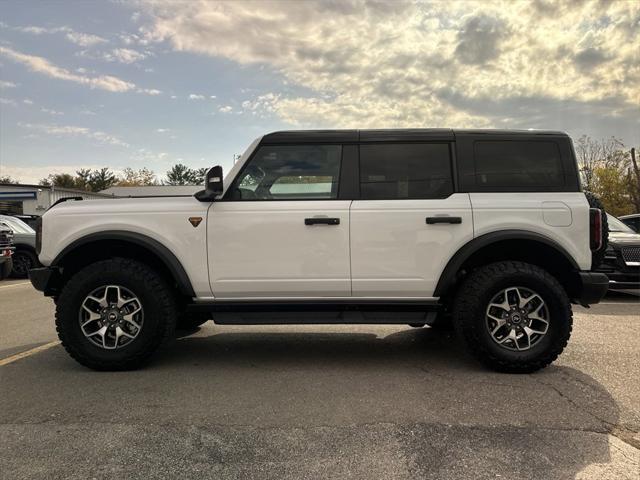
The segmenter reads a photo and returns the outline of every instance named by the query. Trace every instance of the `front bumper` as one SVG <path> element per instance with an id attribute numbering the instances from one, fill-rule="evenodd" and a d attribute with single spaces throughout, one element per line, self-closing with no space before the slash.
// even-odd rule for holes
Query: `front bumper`
<path id="1" fill-rule="evenodd" d="M 606 295 L 609 287 L 609 279 L 606 274 L 595 272 L 579 272 L 581 283 L 581 288 L 578 296 L 575 300 L 580 304 L 584 306 L 597 303 Z"/>
<path id="2" fill-rule="evenodd" d="M 42 267 L 29 270 L 29 278 L 35 289 L 43 292 L 45 296 L 55 296 L 59 292 L 60 276 L 60 271 L 56 268 L 46 267 Z"/>

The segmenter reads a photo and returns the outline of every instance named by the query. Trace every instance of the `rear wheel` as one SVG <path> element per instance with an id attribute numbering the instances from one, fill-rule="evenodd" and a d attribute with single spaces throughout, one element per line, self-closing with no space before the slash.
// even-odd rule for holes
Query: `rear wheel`
<path id="1" fill-rule="evenodd" d="M 28 250 L 23 250 L 21 249 L 14 252 L 13 257 L 13 268 L 10 275 L 14 278 L 27 278 L 29 270 L 36 267 L 38 264 L 38 260 L 36 254 Z"/>
<path id="2" fill-rule="evenodd" d="M 480 362 L 497 371 L 516 373 L 530 373 L 546 366 L 555 360 L 567 344 L 572 328 L 572 312 L 570 302 L 561 284 L 546 271 L 534 265 L 512 261 L 505 261 L 484 266 L 472 272 L 461 286 L 454 300 L 453 317 L 455 329 L 469 350 Z"/>
<path id="3" fill-rule="evenodd" d="M 174 295 L 163 278 L 148 266 L 136 261 L 118 258 L 94 263 L 75 274 L 63 288 L 56 304 L 56 325 L 59 337 L 67 352 L 81 364 L 96 370 L 123 370 L 135 368 L 146 362 L 159 347 L 172 339 L 177 315 Z"/>

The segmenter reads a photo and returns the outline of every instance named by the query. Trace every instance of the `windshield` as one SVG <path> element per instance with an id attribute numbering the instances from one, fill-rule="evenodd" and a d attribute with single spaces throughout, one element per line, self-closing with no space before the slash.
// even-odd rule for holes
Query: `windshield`
<path id="1" fill-rule="evenodd" d="M 17 218 L 8 216 L 0 216 L 0 221 L 7 225 L 14 233 L 29 234 L 35 234 L 35 231 L 31 227 L 21 220 Z"/>
<path id="2" fill-rule="evenodd" d="M 608 226 L 608 230 L 611 232 L 637 233 L 630 228 L 621 221 L 615 217 L 607 213 Z"/>

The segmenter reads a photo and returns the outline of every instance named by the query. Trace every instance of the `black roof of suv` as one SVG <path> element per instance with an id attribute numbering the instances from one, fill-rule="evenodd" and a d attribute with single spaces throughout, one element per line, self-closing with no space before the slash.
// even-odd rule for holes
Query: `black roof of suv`
<path id="1" fill-rule="evenodd" d="M 392 141 L 403 141 L 438 140 L 453 141 L 457 135 L 500 136 L 556 136 L 568 137 L 567 133 L 560 131 L 532 130 L 469 129 L 424 128 L 414 129 L 379 129 L 349 130 L 301 130 L 277 131 L 265 135 L 262 140 L 262 144 L 272 144 L 298 142 L 342 142 L 346 143 L 357 142 Z"/>

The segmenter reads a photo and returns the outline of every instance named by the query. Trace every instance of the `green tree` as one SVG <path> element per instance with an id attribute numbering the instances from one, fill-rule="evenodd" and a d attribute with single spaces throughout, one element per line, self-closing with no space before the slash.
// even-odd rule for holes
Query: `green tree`
<path id="1" fill-rule="evenodd" d="M 103 167 L 103 168 L 92 171 L 89 177 L 88 184 L 90 190 L 94 192 L 98 192 L 109 188 L 117 183 L 118 179 L 114 173 L 110 171 L 109 167 Z"/>
<path id="2" fill-rule="evenodd" d="M 167 178 L 166 185 L 196 185 L 204 182 L 199 182 L 198 172 L 190 168 L 183 164 L 175 164 L 167 173 Z"/>
<path id="3" fill-rule="evenodd" d="M 92 173 L 92 169 L 80 169 L 76 171 L 76 176 L 75 180 L 76 188 L 82 190 L 90 190 L 90 185 L 89 185 Z"/>
<path id="4" fill-rule="evenodd" d="M 204 167 L 203 168 L 199 168 L 195 170 L 195 184 L 202 185 L 204 185 L 206 175 L 209 169 L 210 168 Z"/>
<path id="5" fill-rule="evenodd" d="M 19 182 L 11 177 L 12 176 L 4 175 L 2 176 L 0 176 L 0 184 L 4 183 L 5 184 L 18 184 Z"/>
<path id="6" fill-rule="evenodd" d="M 46 178 L 40 180 L 39 184 L 45 186 L 53 186 L 62 188 L 66 188 L 75 189 L 77 186 L 76 182 L 76 178 L 72 175 L 67 173 L 60 173 L 58 174 L 51 174 Z"/>
<path id="7" fill-rule="evenodd" d="M 125 168 L 121 177 L 117 183 L 118 186 L 136 186 L 155 185 L 158 183 L 154 172 L 145 167 L 141 169 L 137 170 L 128 167 Z"/>

